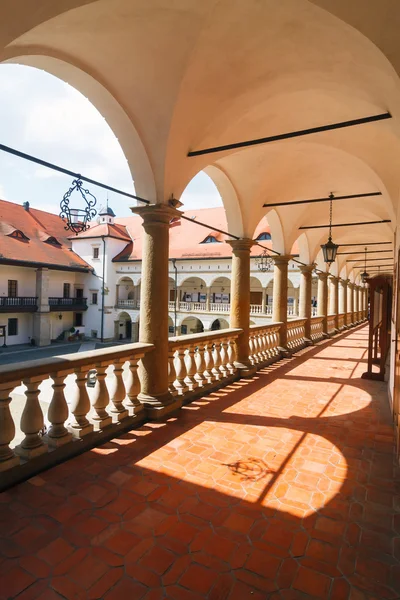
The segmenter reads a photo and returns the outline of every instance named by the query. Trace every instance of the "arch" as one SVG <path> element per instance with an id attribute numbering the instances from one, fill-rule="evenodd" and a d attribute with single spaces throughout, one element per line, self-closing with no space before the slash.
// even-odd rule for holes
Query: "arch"
<path id="1" fill-rule="evenodd" d="M 299 253 L 299 260 L 308 266 L 310 263 L 310 254 L 308 238 L 305 232 L 298 237 L 293 246 L 291 250 L 291 254 Z"/>
<path id="2" fill-rule="evenodd" d="M 123 311 L 118 314 L 118 318 L 115 323 L 115 338 L 118 340 L 125 339 L 130 341 L 132 340 L 133 332 L 132 321 L 131 316 L 127 311 Z"/>
<path id="3" fill-rule="evenodd" d="M 204 168 L 204 172 L 211 178 L 218 190 L 221 196 L 225 210 L 227 219 L 228 231 L 240 237 L 244 237 L 244 232 L 242 216 L 238 195 L 232 182 L 222 167 L 214 164 Z"/>
<path id="4" fill-rule="evenodd" d="M 270 229 L 272 245 L 273 249 L 282 254 L 286 254 L 285 239 L 283 228 L 280 217 L 275 209 L 272 209 L 267 212 L 265 216 L 267 219 Z"/>
<path id="5" fill-rule="evenodd" d="M 51 53 L 49 49 L 26 45 L 20 48 L 16 45 L 7 49 L 3 54 L 3 62 L 23 65 L 43 70 L 70 85 L 88 99 L 103 117 L 117 139 L 126 158 L 135 186 L 135 193 L 153 202 L 157 201 L 156 183 L 147 152 L 137 130 L 127 113 L 110 90 L 85 68 L 82 64 L 76 65 L 72 57 L 66 55 Z"/>
<path id="6" fill-rule="evenodd" d="M 133 278 L 128 275 L 122 275 L 124 276 L 120 276 L 117 280 L 117 285 L 135 285 Z"/>
<path id="7" fill-rule="evenodd" d="M 181 331 L 182 335 L 189 334 L 199 333 L 204 332 L 204 325 L 202 321 L 197 317 L 191 315 L 185 317 L 181 322 Z"/>
<path id="8" fill-rule="evenodd" d="M 211 323 L 210 330 L 214 331 L 222 329 L 227 329 L 229 328 L 229 324 L 227 320 L 221 317 L 219 317 L 216 319 Z"/>

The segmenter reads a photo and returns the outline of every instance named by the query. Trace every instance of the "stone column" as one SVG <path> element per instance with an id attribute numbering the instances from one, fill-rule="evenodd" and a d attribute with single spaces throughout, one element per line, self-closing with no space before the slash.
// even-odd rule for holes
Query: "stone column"
<path id="1" fill-rule="evenodd" d="M 358 286 L 355 284 L 353 284 L 353 309 L 355 314 L 353 314 L 354 318 L 352 322 L 357 323 L 359 322 L 359 317 L 358 313 L 359 309 L 358 296 Z"/>
<path id="2" fill-rule="evenodd" d="M 294 295 L 293 308 L 293 312 L 294 316 L 298 316 L 299 312 L 299 290 L 298 288 L 294 288 Z"/>
<path id="3" fill-rule="evenodd" d="M 353 284 L 348 280 L 347 292 L 348 291 L 347 297 L 348 311 L 350 314 L 350 325 L 354 325 L 354 297 Z"/>
<path id="4" fill-rule="evenodd" d="M 360 316 L 359 314 L 359 319 L 361 322 L 364 318 L 364 314 L 363 297 L 363 287 L 359 286 L 358 291 L 358 297 Z"/>
<path id="5" fill-rule="evenodd" d="M 37 346 L 43 346 L 51 344 L 50 321 L 50 310 L 48 298 L 49 294 L 49 270 L 45 268 L 41 268 L 36 270 L 36 293 L 38 306 L 38 310 L 33 314 L 33 338 Z"/>
<path id="6" fill-rule="evenodd" d="M 166 414 L 180 407 L 181 403 L 178 398 L 171 395 L 168 389 L 168 336 L 169 246 L 169 228 L 171 219 L 180 215 L 179 211 L 165 205 L 147 205 L 149 206 L 131 208 L 132 212 L 139 215 L 143 220 L 143 237 L 142 270 L 140 305 L 140 319 L 139 342 L 154 344 L 153 352 L 146 353 L 139 365 L 139 376 L 141 388 L 138 398 L 144 405 L 148 417 L 154 419 L 161 418 Z"/>
<path id="7" fill-rule="evenodd" d="M 348 292 L 347 288 L 348 280 L 339 279 L 339 313 L 343 313 L 344 315 L 344 328 L 348 327 L 347 326 L 347 292 Z"/>
<path id="8" fill-rule="evenodd" d="M 305 325 L 305 337 L 310 344 L 312 344 L 311 335 L 311 324 L 312 308 L 311 304 L 312 292 L 312 272 L 315 266 L 314 263 L 310 265 L 300 265 L 299 268 L 301 273 L 300 280 L 300 286 L 299 290 L 300 294 L 299 303 L 299 317 L 308 319 Z"/>
<path id="9" fill-rule="evenodd" d="M 243 329 L 236 341 L 236 356 L 235 365 L 239 370 L 242 375 L 251 375 L 255 370 L 252 366 L 249 357 L 250 352 L 249 345 L 250 321 L 250 252 L 253 242 L 251 239 L 242 239 L 227 242 L 232 246 L 232 263 L 231 286 L 230 313 L 230 327 Z"/>
<path id="10" fill-rule="evenodd" d="M 318 272 L 318 288 L 317 311 L 317 316 L 324 317 L 322 324 L 322 326 L 324 337 L 328 336 L 327 326 L 328 304 L 328 273 L 324 272 Z"/>
<path id="11" fill-rule="evenodd" d="M 292 257 L 291 255 L 282 255 L 272 257 L 274 262 L 274 277 L 273 294 L 272 321 L 282 323 L 280 331 L 280 347 L 283 352 L 288 352 L 287 345 L 287 315 L 288 293 L 288 264 Z"/>
<path id="12" fill-rule="evenodd" d="M 119 302 L 119 291 L 120 285 L 118 284 L 116 284 L 116 298 L 115 305 L 118 306 Z"/>
<path id="13" fill-rule="evenodd" d="M 205 307 L 207 312 L 210 312 L 211 289 L 212 288 L 208 287 L 206 289 L 206 307 Z"/>
<path id="14" fill-rule="evenodd" d="M 329 314 L 335 316 L 334 327 L 335 325 L 335 332 L 339 331 L 338 330 L 338 312 L 339 314 L 338 305 L 338 278 L 334 276 L 329 276 L 330 284 L 330 292 L 331 290 L 330 299 L 330 309 Z"/>
<path id="15" fill-rule="evenodd" d="M 262 309 L 261 307 L 262 314 L 265 314 L 266 310 L 266 290 L 264 287 L 262 290 Z"/>

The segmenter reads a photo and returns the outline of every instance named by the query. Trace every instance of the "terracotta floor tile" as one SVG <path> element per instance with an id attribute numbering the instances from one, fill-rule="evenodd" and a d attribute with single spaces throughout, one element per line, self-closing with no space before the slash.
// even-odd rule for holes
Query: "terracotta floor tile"
<path id="1" fill-rule="evenodd" d="M 150 423 L 62 464 L 0 495 L 0 548 L 2 555 L 0 597 L 22 600 L 85 599 L 206 600 L 309 600 L 375 600 L 400 598 L 400 532 L 399 469 L 395 467 L 391 417 L 388 409 L 385 383 L 361 379 L 365 364 L 367 327 L 361 327 L 310 348 L 259 372 L 255 378 L 238 382 L 182 408 L 178 415 L 159 423 Z"/>

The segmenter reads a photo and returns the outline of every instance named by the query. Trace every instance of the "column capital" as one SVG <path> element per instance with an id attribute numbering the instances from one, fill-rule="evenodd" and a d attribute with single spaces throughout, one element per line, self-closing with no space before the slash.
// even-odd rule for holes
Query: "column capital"
<path id="1" fill-rule="evenodd" d="M 169 225 L 170 221 L 174 218 L 181 217 L 182 212 L 176 209 L 164 204 L 152 204 L 144 206 L 136 207 L 131 207 L 131 210 L 134 214 L 138 214 L 143 220 L 143 225 L 150 224 Z"/>
<path id="2" fill-rule="evenodd" d="M 311 263 L 313 264 L 305 265 L 299 265 L 299 269 L 301 273 L 308 274 L 312 274 L 312 271 L 315 269 L 316 263 Z"/>
<path id="3" fill-rule="evenodd" d="M 340 277 L 333 275 L 329 273 L 328 276 L 329 274 L 329 279 L 333 282 L 335 283 L 336 281 L 338 284 Z"/>
<path id="4" fill-rule="evenodd" d="M 327 281 L 329 274 L 328 272 L 324 272 L 322 271 L 317 273 L 319 279 Z"/>
<path id="5" fill-rule="evenodd" d="M 227 240 L 226 243 L 228 243 L 232 248 L 233 252 L 237 253 L 238 252 L 250 252 L 251 249 L 254 244 L 254 241 L 250 238 L 240 238 L 242 239 L 234 240 Z"/>
<path id="6" fill-rule="evenodd" d="M 288 264 L 290 260 L 294 258 L 294 255 L 289 254 L 287 255 L 277 255 L 271 256 L 271 258 L 273 261 L 275 265 L 286 264 Z"/>

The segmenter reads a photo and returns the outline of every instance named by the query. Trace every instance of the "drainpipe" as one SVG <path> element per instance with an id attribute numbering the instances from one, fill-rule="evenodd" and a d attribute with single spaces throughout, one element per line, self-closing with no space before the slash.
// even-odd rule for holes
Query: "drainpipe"
<path id="1" fill-rule="evenodd" d="M 105 281 L 105 252 L 106 248 L 105 237 L 101 235 L 101 238 L 103 242 L 103 255 L 102 276 L 102 294 L 101 315 L 101 342 L 105 341 L 104 340 L 104 309 Z"/>
<path id="2" fill-rule="evenodd" d="M 174 313 L 174 329 L 175 337 L 177 334 L 177 291 L 178 293 L 177 286 L 177 274 L 178 272 L 176 264 L 176 259 L 171 259 L 172 264 L 175 271 L 175 292 Z"/>

